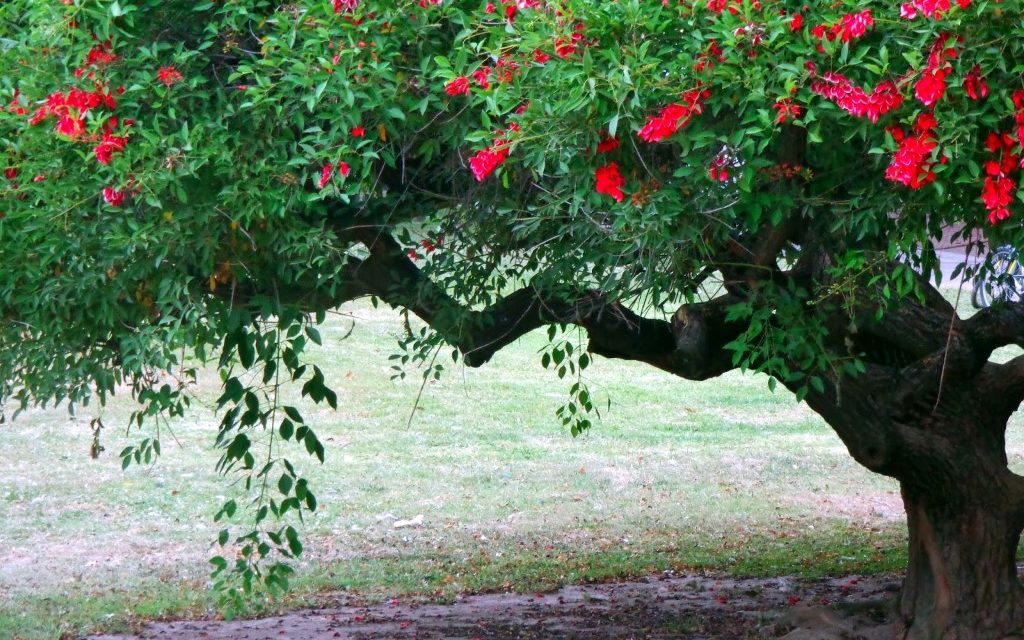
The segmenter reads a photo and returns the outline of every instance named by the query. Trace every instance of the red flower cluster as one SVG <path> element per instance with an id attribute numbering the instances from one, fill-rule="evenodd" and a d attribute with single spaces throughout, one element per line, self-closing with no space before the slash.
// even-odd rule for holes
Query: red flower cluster
<path id="1" fill-rule="evenodd" d="M 556 54 L 563 59 L 570 57 L 578 52 L 580 47 L 587 45 L 584 34 L 585 26 L 583 23 L 577 23 L 573 28 L 571 36 L 567 38 L 560 37 L 555 40 L 554 45 Z"/>
<path id="2" fill-rule="evenodd" d="M 489 77 L 492 71 L 490 66 L 485 65 L 472 72 L 472 77 L 481 88 L 486 91 L 490 88 Z"/>
<path id="3" fill-rule="evenodd" d="M 903 98 L 895 84 L 891 81 L 885 81 L 877 85 L 869 94 L 859 87 L 854 87 L 846 77 L 834 72 L 826 72 L 821 79 L 812 83 L 811 88 L 813 92 L 833 101 L 841 108 L 858 117 L 866 117 L 876 123 L 880 116 L 900 106 L 903 102 Z"/>
<path id="4" fill-rule="evenodd" d="M 981 69 L 978 64 L 965 76 L 963 86 L 965 91 L 970 99 L 976 101 L 986 98 L 989 92 L 989 88 L 987 82 L 981 76 Z"/>
<path id="5" fill-rule="evenodd" d="M 874 23 L 870 8 L 860 12 L 844 15 L 841 20 L 842 28 L 840 38 L 843 42 L 848 42 L 865 34 L 868 28 L 873 27 Z"/>
<path id="6" fill-rule="evenodd" d="M 934 135 L 934 129 L 937 123 L 930 113 L 920 115 L 914 126 L 914 135 L 906 135 L 900 127 L 892 127 L 887 129 L 900 146 L 885 173 L 885 177 L 891 181 L 898 182 L 913 189 L 918 189 L 934 180 L 936 175 L 932 169 L 934 163 L 931 159 L 932 153 L 937 146 Z"/>
<path id="7" fill-rule="evenodd" d="M 476 180 L 481 182 L 506 160 L 509 154 L 509 142 L 502 137 L 505 131 L 499 130 L 496 137 L 491 146 L 476 153 L 469 161 L 470 168 Z M 518 125 L 512 124 L 509 129 L 518 130 Z"/>
<path id="8" fill-rule="evenodd" d="M 94 45 L 87 54 L 82 66 L 76 69 L 74 73 L 75 77 L 80 77 L 87 73 L 89 78 L 94 77 L 94 72 L 86 70 L 90 67 L 98 67 L 112 63 L 120 58 L 113 52 L 110 40 Z"/>
<path id="9" fill-rule="evenodd" d="M 540 4 L 539 0 L 501 0 L 501 3 L 504 7 L 504 15 L 506 20 L 511 23 L 514 22 L 518 9 L 523 9 L 534 8 Z M 491 14 L 496 12 L 496 8 L 493 2 L 488 2 L 485 8 L 485 12 Z"/>
<path id="10" fill-rule="evenodd" d="M 599 194 L 609 195 L 617 202 L 622 202 L 624 198 L 624 194 L 621 188 L 626 182 L 620 172 L 616 162 L 612 162 L 595 169 L 595 178 L 596 182 L 595 191 Z"/>
<path id="11" fill-rule="evenodd" d="M 102 164 L 109 164 L 114 154 L 123 151 L 128 143 L 128 136 L 115 136 L 112 132 L 117 125 L 117 118 L 111 118 L 104 126 L 103 134 L 99 143 L 94 149 L 94 154 L 98 162 Z"/>
<path id="12" fill-rule="evenodd" d="M 33 114 L 29 120 L 30 125 L 36 125 L 51 117 L 58 118 L 55 131 L 60 135 L 73 140 L 79 140 L 85 133 L 85 118 L 88 112 L 102 106 L 113 110 L 116 106 L 115 98 L 100 87 L 94 92 L 88 92 L 74 87 L 66 94 L 58 91 L 48 96 L 45 105 L 41 107 Z M 105 134 L 110 132 L 105 124 Z M 115 118 L 112 125 L 116 125 Z"/>
<path id="13" fill-rule="evenodd" d="M 1019 90 L 1012 93 L 1012 99 L 1015 109 L 1015 122 L 1016 128 L 1015 132 L 1017 137 L 1018 143 L 1024 145 L 1024 91 Z"/>
<path id="14" fill-rule="evenodd" d="M 988 217 L 991 224 L 1010 217 L 1009 207 L 1017 187 L 1017 180 L 1010 176 L 1020 167 L 1020 157 L 1013 152 L 1016 142 L 1011 135 L 991 133 L 985 142 L 989 152 L 996 158 L 985 163 L 985 178 L 981 198 L 988 212 Z"/>
<path id="15" fill-rule="evenodd" d="M 912 0 L 912 2 L 908 2 L 901 5 L 900 10 L 900 14 L 901 18 L 911 20 L 916 18 L 920 14 L 932 19 L 940 19 L 944 13 L 950 10 L 951 5 L 949 0 Z M 957 0 L 958 5 L 961 9 L 965 9 L 970 5 L 970 0 Z"/>
<path id="16" fill-rule="evenodd" d="M 779 99 L 773 106 L 777 112 L 776 122 L 780 124 L 785 122 L 790 119 L 798 119 L 802 114 L 802 109 L 800 106 L 793 104 L 792 98 L 787 98 Z"/>
<path id="17" fill-rule="evenodd" d="M 433 252 L 438 248 L 442 246 L 444 239 L 444 235 L 442 234 L 437 237 L 436 241 L 426 238 L 420 241 L 419 245 L 421 246 L 426 253 L 422 256 L 418 253 L 416 248 L 409 249 L 407 252 L 407 256 L 414 261 L 426 256 L 425 255 Z"/>
<path id="18" fill-rule="evenodd" d="M 923 71 L 914 88 L 915 95 L 926 107 L 932 107 L 944 94 L 947 87 L 945 80 L 946 76 L 951 72 L 949 67 L 942 68 L 927 68 Z"/>
<path id="19" fill-rule="evenodd" d="M 484 65 L 478 68 L 471 73 L 472 78 L 480 88 L 486 91 L 490 89 L 492 77 L 499 84 L 512 82 L 519 72 L 519 64 L 511 58 L 503 55 L 499 57 L 495 66 Z M 445 92 L 450 96 L 468 95 L 470 91 L 469 78 L 465 76 L 458 76 L 445 84 Z M 537 52 L 533 52 L 535 60 Z"/>
<path id="20" fill-rule="evenodd" d="M 925 106 L 932 107 L 937 101 L 943 97 L 947 87 L 946 78 L 952 71 L 952 66 L 948 61 L 959 57 L 959 50 L 955 47 L 946 47 L 947 42 L 950 38 L 950 34 L 941 34 L 933 45 L 928 57 L 928 63 L 914 87 L 915 95 Z"/>
<path id="21" fill-rule="evenodd" d="M 519 71 L 519 66 L 514 60 L 507 56 L 500 56 L 498 59 L 494 68 L 494 75 L 498 83 L 508 83 L 512 82 Z"/>
<path id="22" fill-rule="evenodd" d="M 1012 95 L 1015 111 L 1016 138 L 1008 133 L 990 133 L 986 140 L 986 146 L 993 159 L 986 162 L 984 167 L 986 176 L 984 181 L 981 198 L 988 212 L 989 223 L 994 224 L 1011 216 L 1009 208 L 1018 187 L 1019 178 L 1013 176 L 1019 169 L 1024 168 L 1024 161 L 1016 151 L 1024 137 L 1024 91 L 1015 91 Z"/>
<path id="23" fill-rule="evenodd" d="M 709 10 L 715 13 L 720 13 L 724 10 L 728 10 L 731 15 L 736 15 L 740 12 L 743 3 L 742 0 L 707 0 L 707 6 Z M 752 0 L 751 7 L 758 12 L 761 8 L 759 0 Z"/>
<path id="24" fill-rule="evenodd" d="M 869 27 L 873 27 L 874 23 L 870 8 L 863 11 L 844 15 L 841 20 L 830 25 L 820 24 L 812 28 L 811 33 L 820 40 L 827 40 L 831 42 L 838 38 L 844 43 L 849 42 L 864 35 Z M 818 50 L 822 50 L 820 44 Z"/>
<path id="25" fill-rule="evenodd" d="M 332 0 L 332 6 L 335 13 L 354 13 L 360 4 L 360 0 Z"/>
<path id="26" fill-rule="evenodd" d="M 498 146 L 496 145 L 477 152 L 469 161 L 471 171 L 478 182 L 481 182 L 508 158 L 508 150 L 506 145 Z"/>
<path id="27" fill-rule="evenodd" d="M 682 103 L 673 103 L 663 108 L 658 115 L 651 118 L 637 134 L 640 138 L 650 143 L 662 140 L 670 136 L 688 124 L 694 114 L 700 114 L 703 110 L 703 101 L 710 97 L 710 91 L 705 89 L 693 89 L 682 93 Z"/>
<path id="28" fill-rule="evenodd" d="M 102 197 L 106 203 L 114 207 L 120 207 L 124 204 L 125 190 L 118 190 L 111 187 L 105 187 L 102 191 Z"/>
<path id="29" fill-rule="evenodd" d="M 332 176 L 335 166 L 331 163 L 326 163 L 322 166 L 320 177 L 318 181 L 318 188 L 323 189 L 329 182 Z M 339 161 L 337 168 L 339 174 L 345 179 L 350 173 L 350 167 L 346 161 Z"/>
<path id="30" fill-rule="evenodd" d="M 445 90 L 447 94 L 452 96 L 463 95 L 469 95 L 469 89 L 468 78 L 465 76 L 458 76 L 445 85 Z"/>
<path id="31" fill-rule="evenodd" d="M 158 69 L 157 74 L 157 79 L 167 87 L 169 87 L 176 83 L 184 80 L 183 76 L 175 66 L 163 66 Z"/>

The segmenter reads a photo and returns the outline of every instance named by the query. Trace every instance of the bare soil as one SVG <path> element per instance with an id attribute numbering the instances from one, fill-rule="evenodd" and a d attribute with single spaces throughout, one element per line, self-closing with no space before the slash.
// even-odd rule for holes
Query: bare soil
<path id="1" fill-rule="evenodd" d="M 895 577 L 851 577 L 813 581 L 790 578 L 738 579 L 709 575 L 666 573 L 633 582 L 567 586 L 556 592 L 531 594 L 498 593 L 463 596 L 453 603 L 439 604 L 425 600 L 391 601 L 369 606 L 343 605 L 254 620 L 214 620 L 147 623 L 136 636 L 94 636 L 92 640 L 323 640 L 346 639 L 545 639 L 566 638 L 607 639 L 648 638 L 725 639 L 782 638 L 789 640 L 881 640 L 893 637 L 894 629 L 885 621 L 886 601 L 891 600 L 900 585 Z"/>

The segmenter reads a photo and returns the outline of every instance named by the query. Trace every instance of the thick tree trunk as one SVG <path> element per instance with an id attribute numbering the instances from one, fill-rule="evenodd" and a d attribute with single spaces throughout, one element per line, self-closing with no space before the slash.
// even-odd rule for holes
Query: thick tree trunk
<path id="1" fill-rule="evenodd" d="M 1024 635 L 1024 593 L 1017 575 L 1015 558 L 1021 531 L 994 491 L 984 498 L 959 496 L 946 498 L 933 488 L 930 496 L 903 483 L 903 496 L 909 525 L 909 565 L 899 604 L 905 640 L 990 640 Z"/>

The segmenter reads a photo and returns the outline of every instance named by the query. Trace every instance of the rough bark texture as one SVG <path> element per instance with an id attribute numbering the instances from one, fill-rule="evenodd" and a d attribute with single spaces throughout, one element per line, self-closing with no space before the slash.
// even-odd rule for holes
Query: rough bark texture
<path id="1" fill-rule="evenodd" d="M 906 640 L 984 640 L 1008 637 L 1021 631 L 1024 609 L 1021 586 L 1016 574 L 1015 557 L 1021 529 L 1006 513 L 1006 509 L 991 503 L 998 493 L 961 505 L 950 507 L 938 495 L 921 495 L 904 485 L 903 492 L 909 527 L 909 563 L 899 606 Z"/>
<path id="2" fill-rule="evenodd" d="M 1008 469 L 1004 446 L 1005 427 L 1013 403 L 996 381 L 1001 379 L 1005 387 L 1013 377 L 1013 364 L 971 366 L 970 359 L 950 358 L 934 373 L 919 362 L 900 368 L 872 365 L 864 376 L 842 380 L 842 394 L 836 388 L 809 398 L 809 402 L 830 424 L 862 465 L 900 480 L 909 528 L 909 564 L 897 611 L 901 622 L 900 640 L 989 640 L 1024 636 L 1024 593 L 1017 575 L 1016 554 L 1024 521 L 1022 479 Z"/>

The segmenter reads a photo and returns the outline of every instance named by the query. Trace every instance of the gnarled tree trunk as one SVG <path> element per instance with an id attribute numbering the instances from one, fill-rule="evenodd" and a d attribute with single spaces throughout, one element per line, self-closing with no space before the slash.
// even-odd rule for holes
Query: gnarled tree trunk
<path id="1" fill-rule="evenodd" d="M 1000 491 L 994 490 L 985 495 L 943 496 L 941 491 L 930 491 L 904 483 L 903 494 L 909 529 L 909 563 L 899 606 L 906 640 L 987 640 L 1011 636 L 1024 630 L 1024 593 L 1017 575 L 1015 558 L 1022 527 L 1000 500 Z M 970 475 L 971 469 L 962 469 L 965 476 Z M 976 476 L 988 475 L 979 469 Z"/>
<path id="2" fill-rule="evenodd" d="M 1005 428 L 1014 407 L 1005 385 L 1018 384 L 1002 366 L 988 363 L 972 368 L 949 369 L 930 376 L 924 366 L 870 367 L 865 375 L 843 381 L 842 394 L 828 393 L 809 398 L 810 405 L 826 419 L 861 465 L 899 480 L 909 527 L 909 563 L 897 610 L 900 617 L 900 640 L 992 640 L 1024 636 L 1024 589 L 1017 575 L 1016 554 L 1024 523 L 1024 479 L 1009 470 L 1005 450 Z"/>

